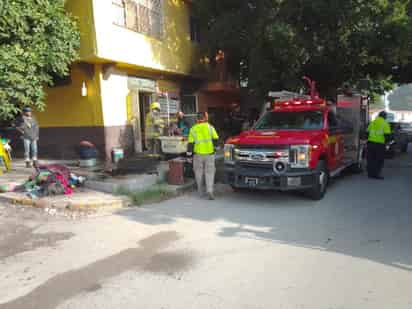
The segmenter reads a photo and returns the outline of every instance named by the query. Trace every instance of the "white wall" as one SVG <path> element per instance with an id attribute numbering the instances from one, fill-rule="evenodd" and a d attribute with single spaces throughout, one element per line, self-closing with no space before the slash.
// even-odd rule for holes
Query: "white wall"
<path id="1" fill-rule="evenodd" d="M 113 21 L 112 0 L 93 0 L 94 16 L 97 41 L 97 53 L 99 58 L 110 60 L 117 62 L 129 64 L 145 68 L 183 74 L 190 74 L 192 70 L 195 56 L 197 49 L 194 44 L 190 41 L 189 30 L 189 11 L 183 0 L 164 1 L 164 36 L 162 40 L 151 38 L 136 32 L 114 24 Z"/>
<path id="2" fill-rule="evenodd" d="M 129 93 L 128 84 L 128 78 L 127 74 L 117 70 L 112 70 L 106 74 L 107 79 L 103 78 L 101 84 L 102 102 L 103 116 L 104 126 L 123 126 L 127 124 L 127 108 L 126 99 Z"/>

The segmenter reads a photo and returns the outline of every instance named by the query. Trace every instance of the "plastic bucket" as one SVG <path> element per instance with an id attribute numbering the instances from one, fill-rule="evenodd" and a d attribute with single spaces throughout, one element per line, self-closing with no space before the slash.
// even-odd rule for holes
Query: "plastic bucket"
<path id="1" fill-rule="evenodd" d="M 124 158 L 124 150 L 120 148 L 113 148 L 112 151 L 112 162 L 116 164 L 121 160 Z"/>

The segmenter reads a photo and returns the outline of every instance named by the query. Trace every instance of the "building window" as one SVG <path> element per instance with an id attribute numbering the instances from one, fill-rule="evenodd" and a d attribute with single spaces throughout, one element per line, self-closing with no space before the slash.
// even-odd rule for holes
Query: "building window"
<path id="1" fill-rule="evenodd" d="M 192 42 L 195 42 L 200 43 L 200 29 L 199 24 L 197 19 L 193 17 L 190 17 L 190 37 Z"/>
<path id="2" fill-rule="evenodd" d="M 161 39 L 163 35 L 163 9 L 162 0 L 113 0 L 114 22 L 117 25 L 124 26 L 131 30 L 150 36 Z"/>

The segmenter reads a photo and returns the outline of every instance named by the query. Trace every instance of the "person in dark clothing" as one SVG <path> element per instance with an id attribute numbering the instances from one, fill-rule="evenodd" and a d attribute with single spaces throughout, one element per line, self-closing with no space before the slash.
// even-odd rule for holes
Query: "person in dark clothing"
<path id="1" fill-rule="evenodd" d="M 39 126 L 37 121 L 33 115 L 32 116 L 32 111 L 30 107 L 25 107 L 23 110 L 23 115 L 18 120 L 16 125 L 16 129 L 21 133 L 21 137 L 23 141 L 24 145 L 25 155 L 26 167 L 29 168 L 33 165 L 33 166 L 37 166 L 38 154 L 39 127 Z"/>

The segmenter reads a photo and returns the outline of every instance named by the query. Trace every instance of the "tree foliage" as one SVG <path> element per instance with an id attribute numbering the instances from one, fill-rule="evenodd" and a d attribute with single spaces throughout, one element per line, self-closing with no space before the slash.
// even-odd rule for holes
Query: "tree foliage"
<path id="1" fill-rule="evenodd" d="M 79 46 L 80 38 L 75 22 L 66 12 L 64 8 L 64 0 L 0 0 L 0 119 L 9 119 L 19 112 L 22 106 L 30 105 L 40 110 L 44 109 L 44 85 L 53 83 L 53 77 L 63 77 L 69 73 L 69 64 L 76 59 Z"/>
<path id="2" fill-rule="evenodd" d="M 205 35 L 204 42 L 212 55 L 217 49 L 224 49 L 229 56 L 231 72 L 248 81 L 249 87 L 262 93 L 272 89 L 293 89 L 300 85 L 302 76 L 307 75 L 316 80 L 323 95 L 331 95 L 345 82 L 355 83 L 358 79 L 386 80 L 391 76 L 394 80 L 405 79 L 412 79 L 412 74 L 408 75 L 404 73 L 409 67 L 412 73 L 412 45 L 411 0 L 250 0 L 246 1 L 228 0 L 197 0 L 194 5 Z"/>

